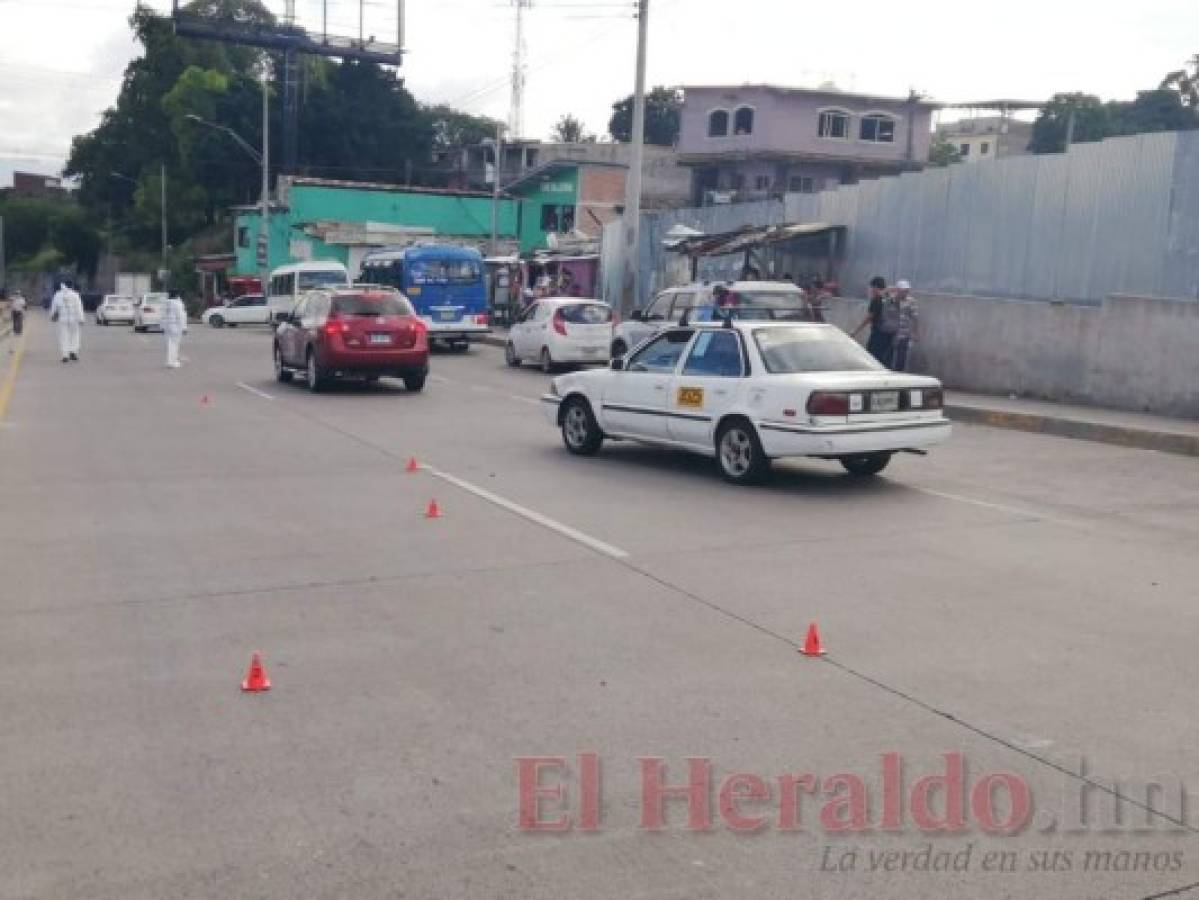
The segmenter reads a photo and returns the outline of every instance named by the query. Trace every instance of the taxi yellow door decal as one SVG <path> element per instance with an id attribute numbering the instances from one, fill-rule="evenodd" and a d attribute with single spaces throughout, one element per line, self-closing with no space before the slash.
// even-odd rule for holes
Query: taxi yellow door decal
<path id="1" fill-rule="evenodd" d="M 704 389 L 697 387 L 684 387 L 678 387 L 676 401 L 676 405 L 681 408 L 699 409 L 703 408 L 704 402 Z"/>

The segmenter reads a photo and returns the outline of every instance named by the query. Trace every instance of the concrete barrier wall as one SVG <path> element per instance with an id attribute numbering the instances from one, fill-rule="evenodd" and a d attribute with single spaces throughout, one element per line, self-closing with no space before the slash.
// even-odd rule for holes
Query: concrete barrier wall
<path id="1" fill-rule="evenodd" d="M 970 296 L 921 294 L 919 298 L 923 338 L 913 368 L 940 378 L 950 387 L 976 392 L 1021 396 L 1199 419 L 1199 302 L 1113 295 L 1097 307 Z M 836 300 L 829 319 L 848 331 L 860 323 L 866 308 L 865 300 Z"/>

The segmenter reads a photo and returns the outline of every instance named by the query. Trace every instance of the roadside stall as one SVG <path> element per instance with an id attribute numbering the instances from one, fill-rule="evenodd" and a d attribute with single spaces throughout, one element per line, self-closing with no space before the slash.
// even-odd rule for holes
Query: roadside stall
<path id="1" fill-rule="evenodd" d="M 828 284 L 837 282 L 840 264 L 844 254 L 847 227 L 818 223 L 796 224 L 749 227 L 725 233 L 676 237 L 667 244 L 667 250 L 685 255 L 689 260 L 692 281 L 788 280 L 805 287 L 818 277 Z"/>

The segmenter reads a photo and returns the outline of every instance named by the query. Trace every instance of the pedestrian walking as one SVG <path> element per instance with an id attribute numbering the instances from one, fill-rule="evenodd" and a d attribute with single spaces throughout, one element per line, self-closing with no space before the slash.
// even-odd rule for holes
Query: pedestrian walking
<path id="1" fill-rule="evenodd" d="M 23 332 L 23 326 L 25 314 L 27 307 L 27 302 L 21 291 L 17 289 L 10 298 L 10 310 L 13 334 L 19 337 Z"/>
<path id="2" fill-rule="evenodd" d="M 69 282 L 65 281 L 60 284 L 60 288 L 53 296 L 50 306 L 50 320 L 55 323 L 62 362 L 78 361 L 81 345 L 81 329 L 84 319 L 84 310 L 80 295 L 75 291 Z"/>
<path id="3" fill-rule="evenodd" d="M 179 353 L 182 337 L 187 329 L 187 312 L 182 300 L 176 295 L 171 295 L 164 304 L 161 321 L 161 325 L 167 347 L 167 356 L 166 365 L 170 368 L 179 368 L 181 364 L 179 358 Z"/>
<path id="4" fill-rule="evenodd" d="M 869 352 L 883 365 L 890 368 L 893 362 L 895 338 L 899 327 L 899 306 L 888 292 L 885 279 L 881 276 L 875 276 L 870 283 L 870 299 L 867 313 L 863 320 L 851 334 L 856 338 L 868 325 L 871 330 L 866 346 Z"/>
<path id="5" fill-rule="evenodd" d="M 807 291 L 805 300 L 807 317 L 810 321 L 818 323 L 826 323 L 827 302 L 829 295 L 821 278 L 817 277 L 813 279 Z"/>
<path id="6" fill-rule="evenodd" d="M 911 294 L 911 284 L 905 280 L 899 280 L 895 286 L 895 300 L 899 308 L 899 319 L 895 342 L 893 370 L 900 372 L 907 371 L 911 360 L 911 352 L 913 345 L 919 340 L 919 314 L 916 300 Z"/>

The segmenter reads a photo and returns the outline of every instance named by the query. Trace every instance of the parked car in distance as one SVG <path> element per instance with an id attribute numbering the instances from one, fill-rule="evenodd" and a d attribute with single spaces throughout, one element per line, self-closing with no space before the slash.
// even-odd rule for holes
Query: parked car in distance
<path id="1" fill-rule="evenodd" d="M 97 325 L 128 324 L 133 324 L 135 315 L 134 310 L 134 298 L 130 296 L 117 294 L 106 294 L 96 309 L 95 317 Z"/>
<path id="2" fill-rule="evenodd" d="M 161 328 L 162 312 L 168 297 L 167 293 L 148 293 L 141 296 L 136 302 L 134 308 L 133 327 L 136 332 L 145 332 L 153 328 Z"/>
<path id="3" fill-rule="evenodd" d="M 292 312 L 283 314 L 274 334 L 273 351 L 276 378 L 282 382 L 291 381 L 294 374 L 300 374 L 311 391 L 320 391 L 335 377 L 349 377 L 370 380 L 389 375 L 402 379 L 407 389 L 416 392 L 423 389 L 428 372 L 429 347 L 426 327 L 405 297 L 397 291 L 386 289 L 339 288 L 309 292 L 301 296 Z"/>
<path id="4" fill-rule="evenodd" d="M 235 327 L 242 324 L 269 324 L 271 317 L 266 297 L 261 294 L 247 294 L 240 297 L 228 300 L 222 305 L 209 308 L 201 316 L 201 322 L 215 328 L 221 328 L 226 326 Z"/>
<path id="5" fill-rule="evenodd" d="M 703 283 L 673 287 L 660 292 L 644 310 L 635 311 L 630 319 L 620 323 L 614 330 L 611 352 L 612 357 L 623 356 L 647 339 L 673 325 L 678 324 L 686 314 L 689 322 L 718 321 L 723 314 L 723 309 L 718 313 L 714 296 L 718 283 Z M 803 292 L 791 282 L 739 281 L 722 284 L 728 291 L 729 307 L 741 319 L 803 321 L 807 315 L 807 308 Z"/>
<path id="6" fill-rule="evenodd" d="M 510 366 L 518 367 L 525 362 L 536 362 L 547 374 L 560 364 L 608 363 L 613 330 L 613 312 L 609 306 L 599 301 L 574 298 L 545 298 L 536 301 L 523 311 L 509 330 L 509 338 L 505 348 L 506 360 Z"/>
<path id="7" fill-rule="evenodd" d="M 542 402 L 549 420 L 560 428 L 567 451 L 579 455 L 595 455 L 607 437 L 667 445 L 715 457 L 722 476 L 734 483 L 754 483 L 767 477 L 772 459 L 804 456 L 838 461 L 850 474 L 868 476 L 882 472 L 896 452 L 921 452 L 950 438 L 951 424 L 943 413 L 943 387 L 935 378 L 890 372 L 842 331 L 828 324 L 730 321 L 723 325 L 709 323 L 669 328 L 624 357 L 614 359 L 609 368 L 558 376 Z"/>

